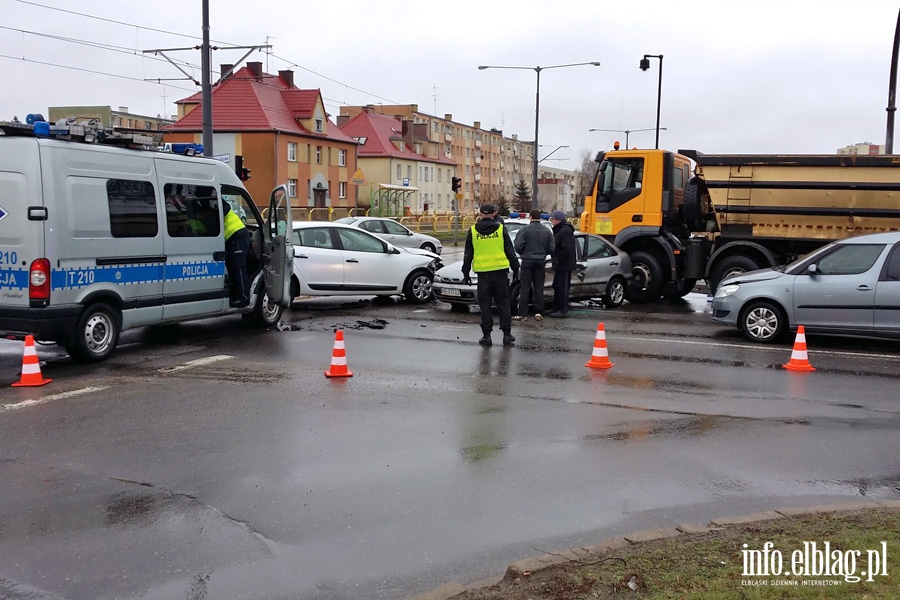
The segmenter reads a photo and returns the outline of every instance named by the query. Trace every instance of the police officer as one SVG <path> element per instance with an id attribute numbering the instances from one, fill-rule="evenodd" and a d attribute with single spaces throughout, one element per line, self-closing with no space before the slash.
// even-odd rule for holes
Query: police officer
<path id="1" fill-rule="evenodd" d="M 509 234 L 502 224 L 494 221 L 497 211 L 493 204 L 483 204 L 480 210 L 481 219 L 467 232 L 462 269 L 464 284 L 471 285 L 470 270 L 478 274 L 477 297 L 481 313 L 481 325 L 483 336 L 478 342 L 483 346 L 488 347 L 492 345 L 491 334 L 493 326 L 492 303 L 496 305 L 499 314 L 500 328 L 503 332 L 503 346 L 510 346 L 515 342 L 515 338 L 511 333 L 511 321 L 509 272 L 512 268 L 514 280 L 518 279 L 519 263 Z"/>
<path id="2" fill-rule="evenodd" d="M 226 267 L 228 272 L 230 284 L 230 306 L 234 308 L 242 308 L 250 305 L 250 282 L 247 264 L 247 259 L 249 251 L 249 232 L 237 214 L 231 210 L 230 202 L 224 202 L 224 230 L 226 254 Z"/>

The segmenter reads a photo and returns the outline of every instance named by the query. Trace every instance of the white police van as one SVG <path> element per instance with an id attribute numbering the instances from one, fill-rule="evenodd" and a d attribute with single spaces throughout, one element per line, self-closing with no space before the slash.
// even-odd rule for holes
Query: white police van
<path id="1" fill-rule="evenodd" d="M 218 160 L 144 150 L 152 141 L 143 136 L 119 136 L 76 125 L 56 127 L 40 121 L 33 124 L 0 123 L 0 335 L 16 340 L 32 333 L 35 339 L 60 343 L 77 361 L 103 361 L 115 350 L 121 330 L 241 312 L 251 321 L 275 324 L 290 301 L 289 287 L 293 253 L 289 236 L 281 234 L 292 221 L 286 186 L 274 189 L 265 221 L 235 172 Z M 252 281 L 249 307 L 230 309 L 222 210 L 225 202 L 242 207 L 251 239 L 248 269 Z"/>

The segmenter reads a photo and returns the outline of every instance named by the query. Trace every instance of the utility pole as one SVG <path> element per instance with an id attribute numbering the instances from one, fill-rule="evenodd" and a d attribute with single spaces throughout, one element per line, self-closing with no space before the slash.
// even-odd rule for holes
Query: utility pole
<path id="1" fill-rule="evenodd" d="M 201 58 L 202 80 L 201 92 L 202 104 L 202 142 L 205 156 L 213 156 L 213 145 L 212 98 L 210 78 L 210 58 L 211 52 L 209 35 L 210 31 L 209 18 L 209 0 L 202 0 L 202 39 Z"/>

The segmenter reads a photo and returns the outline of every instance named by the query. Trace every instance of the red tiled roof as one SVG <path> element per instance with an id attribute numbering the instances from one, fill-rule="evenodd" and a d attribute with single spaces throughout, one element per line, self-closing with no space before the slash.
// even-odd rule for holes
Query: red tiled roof
<path id="1" fill-rule="evenodd" d="M 311 132 L 297 120 L 312 118 L 315 107 L 322 97 L 319 89 L 302 90 L 288 84 L 279 77 L 265 74 L 258 79 L 246 66 L 215 85 L 212 90 L 213 106 L 213 129 L 221 131 L 244 131 L 249 132 L 276 131 L 337 141 L 355 143 L 353 139 L 344 134 L 334 123 L 327 119 L 326 133 Z M 197 107 L 164 131 L 172 132 L 196 132 L 202 130 L 202 106 Z M 180 104 L 199 104 L 202 96 L 198 93 L 176 102 Z"/>
<path id="2" fill-rule="evenodd" d="M 396 118 L 376 113 L 362 111 L 353 117 L 341 127 L 342 132 L 349 137 L 356 138 L 366 137 L 366 143 L 357 147 L 357 154 L 359 158 L 376 157 L 390 157 L 429 162 L 456 166 L 456 163 L 442 155 L 437 158 L 433 158 L 414 152 L 409 144 L 405 144 L 402 152 L 391 140 L 401 139 L 402 131 L 402 122 Z"/>

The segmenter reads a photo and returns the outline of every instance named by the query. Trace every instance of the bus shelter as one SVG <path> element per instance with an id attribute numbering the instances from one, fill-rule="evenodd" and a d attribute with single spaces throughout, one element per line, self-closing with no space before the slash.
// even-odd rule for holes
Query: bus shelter
<path id="1" fill-rule="evenodd" d="M 371 190 L 370 205 L 371 206 L 370 215 L 374 216 L 389 217 L 401 217 L 408 215 L 408 210 L 413 204 L 412 197 L 419 189 L 415 187 L 387 184 L 379 184 L 378 188 Z"/>

